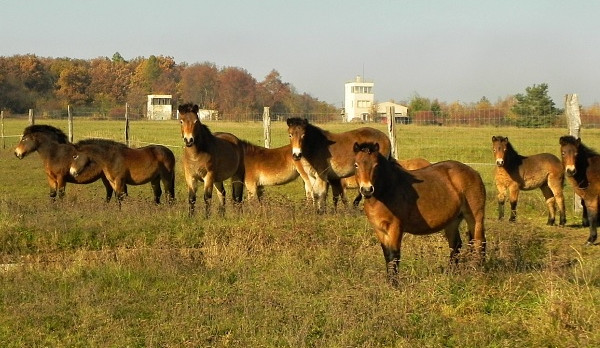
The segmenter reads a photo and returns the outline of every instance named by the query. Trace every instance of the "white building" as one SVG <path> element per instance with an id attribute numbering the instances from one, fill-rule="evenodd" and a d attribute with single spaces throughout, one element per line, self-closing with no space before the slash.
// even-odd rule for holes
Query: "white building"
<path id="1" fill-rule="evenodd" d="M 354 81 L 345 83 L 344 114 L 344 121 L 348 122 L 357 120 L 362 121 L 367 121 L 372 120 L 372 112 L 374 100 L 373 88 L 375 83 L 371 82 L 364 82 L 361 76 L 357 76 Z"/>
<path id="2" fill-rule="evenodd" d="M 394 119 L 396 123 L 400 123 L 407 124 L 411 122 L 408 116 L 408 109 L 406 106 L 392 102 L 377 103 L 377 114 L 380 119 L 387 119 L 388 109 L 393 106 L 394 108 Z"/>
<path id="3" fill-rule="evenodd" d="M 172 117 L 172 95 L 148 95 L 147 108 L 147 118 L 150 120 L 170 120 Z"/>

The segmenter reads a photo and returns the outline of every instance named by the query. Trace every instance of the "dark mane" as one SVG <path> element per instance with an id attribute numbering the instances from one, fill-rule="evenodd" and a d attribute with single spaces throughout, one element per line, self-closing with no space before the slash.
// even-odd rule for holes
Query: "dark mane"
<path id="1" fill-rule="evenodd" d="M 264 153 L 265 148 L 251 143 L 245 140 L 240 139 L 240 143 L 243 149 L 244 149 L 244 153 L 256 154 L 260 154 Z"/>
<path id="2" fill-rule="evenodd" d="M 595 150 L 587 146 L 582 142 L 580 140 L 579 145 L 580 146 L 577 145 L 577 141 L 578 139 L 573 136 L 568 135 L 570 136 L 562 136 L 560 139 L 560 143 L 565 143 L 573 145 L 577 147 L 578 146 L 578 153 L 582 154 L 585 158 L 595 156 L 599 156 L 600 154 Z"/>
<path id="3" fill-rule="evenodd" d="M 307 119 L 303 118 L 296 117 L 287 119 L 288 126 L 300 126 L 305 128 L 305 137 L 302 143 L 303 148 L 302 149 L 303 153 L 309 156 L 313 154 L 315 150 L 326 147 L 334 143 L 329 141 L 327 137 L 329 132 L 309 123 Z"/>
<path id="4" fill-rule="evenodd" d="M 507 137 L 501 136 L 496 136 L 497 141 L 506 141 L 507 147 L 505 153 L 505 157 L 504 159 L 505 163 L 505 167 L 509 169 L 517 167 L 521 165 L 524 159 L 528 158 L 519 154 L 510 142 Z"/>
<path id="5" fill-rule="evenodd" d="M 187 103 L 183 104 L 178 107 L 178 111 L 181 113 L 193 113 L 197 114 L 199 109 L 198 105 L 191 103 Z"/>
<path id="6" fill-rule="evenodd" d="M 75 145 L 77 146 L 88 145 L 92 145 L 102 147 L 111 147 L 115 146 L 122 147 L 127 147 L 127 145 L 123 143 L 115 141 L 110 139 L 96 138 L 88 138 L 90 139 L 86 139 L 78 141 Z"/>
<path id="7" fill-rule="evenodd" d="M 56 141 L 59 143 L 69 143 L 68 138 L 65 133 L 61 130 L 55 127 L 48 125 L 32 125 L 25 128 L 23 135 L 29 135 L 35 133 L 42 133 L 52 137 Z"/>
<path id="8" fill-rule="evenodd" d="M 356 152 L 363 152 L 370 153 L 377 152 L 379 146 L 375 143 L 371 142 L 368 142 L 364 143 L 358 144 L 358 151 Z"/>

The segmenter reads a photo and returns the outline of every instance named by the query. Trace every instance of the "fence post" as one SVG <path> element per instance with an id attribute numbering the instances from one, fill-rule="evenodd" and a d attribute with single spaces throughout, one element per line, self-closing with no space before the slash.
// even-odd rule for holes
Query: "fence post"
<path id="1" fill-rule="evenodd" d="M 29 109 L 29 124 L 32 125 L 35 123 L 33 109 Z"/>
<path id="2" fill-rule="evenodd" d="M 2 109 L 0 112 L 1 133 L 2 141 L 2 148 L 5 149 L 5 141 L 4 124 L 4 112 Z"/>
<path id="3" fill-rule="evenodd" d="M 393 106 L 389 106 L 387 112 L 387 117 L 388 129 L 389 137 L 391 144 L 391 155 L 393 158 L 397 158 L 396 140 L 395 127 L 395 107 Z"/>
<path id="4" fill-rule="evenodd" d="M 270 124 L 271 124 L 270 116 L 269 107 L 264 107 L 263 114 L 263 122 L 264 140 L 265 148 L 270 148 L 271 140 Z"/>
<path id="5" fill-rule="evenodd" d="M 68 114 L 68 124 L 69 142 L 73 143 L 73 117 L 70 105 L 69 104 L 67 108 Z"/>
<path id="6" fill-rule="evenodd" d="M 128 147 L 129 145 L 130 147 L 129 134 L 129 124 L 128 107 L 128 103 L 126 103 L 125 108 L 125 141 Z"/>
<path id="7" fill-rule="evenodd" d="M 580 131 L 581 123 L 579 105 L 578 98 L 577 94 L 566 94 L 565 97 L 565 115 L 567 120 L 567 124 L 569 132 L 569 135 L 573 136 L 576 138 L 580 138 Z M 575 212 L 582 211 L 582 206 L 581 201 L 575 193 L 574 195 L 573 204 L 573 208 Z"/>

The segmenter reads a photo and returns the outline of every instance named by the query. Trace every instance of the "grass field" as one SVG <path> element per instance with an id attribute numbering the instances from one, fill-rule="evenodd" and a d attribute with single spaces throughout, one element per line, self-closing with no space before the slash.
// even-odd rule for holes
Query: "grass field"
<path id="1" fill-rule="evenodd" d="M 486 228 L 488 251 L 484 267 L 475 267 L 466 254 L 457 268 L 448 268 L 449 249 L 441 234 L 419 237 L 407 235 L 404 241 L 398 290 L 386 284 L 383 254 L 362 211 L 348 208 L 318 216 L 305 202 L 301 181 L 278 187 L 266 187 L 264 205 L 246 203 L 240 213 L 229 205 L 225 216 L 187 217 L 186 190 L 180 166 L 176 178 L 176 202 L 173 206 L 153 205 L 149 185 L 132 187 L 119 212 L 116 203 L 105 204 L 102 184 L 68 185 L 64 200 L 51 204 L 41 162 L 37 153 L 18 161 L 12 152 L 18 138 L 6 138 L 6 149 L 0 150 L 0 345 L 4 347 L 73 346 L 89 347 L 163 346 L 192 347 L 587 347 L 600 346 L 600 248 L 583 246 L 588 234 L 573 209 L 573 193 L 567 183 L 567 227 L 546 226 L 545 202 L 539 191 L 520 193 L 518 222 L 497 221 L 490 137 L 494 135 L 507 135 L 521 154 L 548 152 L 558 155 L 558 138 L 567 132 L 561 129 L 461 128 L 404 126 L 397 129 L 399 158 L 422 157 L 435 161 L 452 158 L 470 164 L 481 173 L 487 187 Z M 170 145 L 180 160 L 182 143 L 178 123 L 136 121 L 131 124 L 132 146 L 151 142 Z M 123 123 L 112 121 L 75 120 L 75 140 L 95 136 L 123 139 Z M 257 144 L 263 143 L 261 123 L 210 123 L 212 131 L 228 131 Z M 20 135 L 27 120 L 5 120 L 5 135 Z M 273 147 L 288 142 L 283 122 L 273 124 Z M 585 129 L 582 134 L 585 143 L 600 150 L 600 131 Z M 325 124 L 323 128 L 340 131 L 357 125 Z M 67 129 L 65 120 L 37 120 L 46 123 Z"/>

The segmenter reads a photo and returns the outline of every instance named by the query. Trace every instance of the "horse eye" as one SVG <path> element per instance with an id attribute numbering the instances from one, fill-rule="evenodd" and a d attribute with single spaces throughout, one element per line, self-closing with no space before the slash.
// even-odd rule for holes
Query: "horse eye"
<path id="1" fill-rule="evenodd" d="M 356 163 L 354 163 L 354 167 L 357 168 L 358 168 L 358 164 Z"/>
<path id="2" fill-rule="evenodd" d="M 292 138 L 292 134 L 289 134 L 289 138 Z"/>

